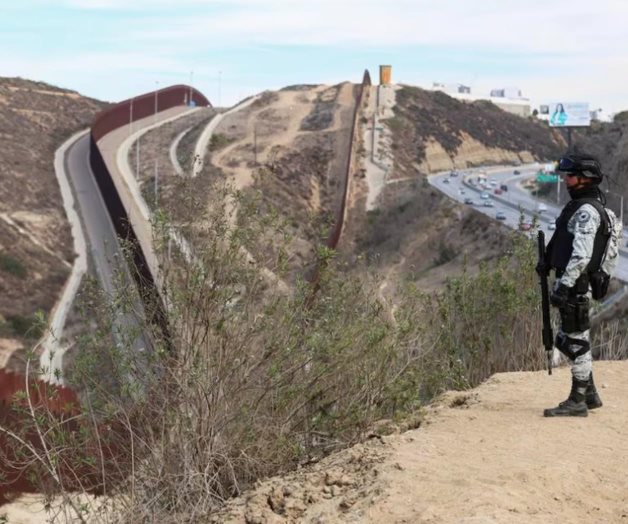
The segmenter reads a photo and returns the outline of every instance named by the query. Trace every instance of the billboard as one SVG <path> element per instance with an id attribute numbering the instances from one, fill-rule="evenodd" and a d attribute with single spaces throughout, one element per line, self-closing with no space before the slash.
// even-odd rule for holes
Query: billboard
<path id="1" fill-rule="evenodd" d="M 590 126 L 589 104 L 578 102 L 556 102 L 548 104 L 549 123 L 551 127 Z"/>

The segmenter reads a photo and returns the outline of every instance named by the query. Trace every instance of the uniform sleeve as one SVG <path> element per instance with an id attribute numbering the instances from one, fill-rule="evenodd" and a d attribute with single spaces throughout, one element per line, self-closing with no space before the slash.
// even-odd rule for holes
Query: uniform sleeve
<path id="1" fill-rule="evenodd" d="M 586 268 L 592 256 L 595 236 L 601 222 L 599 214 L 595 208 L 589 204 L 583 204 L 570 219 L 568 225 L 568 230 L 574 234 L 572 255 L 560 280 L 561 283 L 568 287 L 573 287 L 576 281 Z"/>

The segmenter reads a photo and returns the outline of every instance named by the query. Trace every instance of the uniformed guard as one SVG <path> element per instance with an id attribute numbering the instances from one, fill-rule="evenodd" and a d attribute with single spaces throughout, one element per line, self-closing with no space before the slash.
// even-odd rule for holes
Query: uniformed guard
<path id="1" fill-rule="evenodd" d="M 588 416 L 588 410 L 602 407 L 602 402 L 593 381 L 589 324 L 589 309 L 591 297 L 591 274 L 600 268 L 609 237 L 608 231 L 613 225 L 608 222 L 614 219 L 614 214 L 610 219 L 604 206 L 605 202 L 604 196 L 598 187 L 604 177 L 599 163 L 594 157 L 586 155 L 569 155 L 560 159 L 557 171 L 563 175 L 571 200 L 563 209 L 556 222 L 556 229 L 546 249 L 546 266 L 537 265 L 537 273 L 546 275 L 554 268 L 556 278 L 550 298 L 551 304 L 559 309 L 561 324 L 555 342 L 556 348 L 567 357 L 571 365 L 572 385 L 568 398 L 556 407 L 543 410 L 545 417 L 564 416 Z"/>

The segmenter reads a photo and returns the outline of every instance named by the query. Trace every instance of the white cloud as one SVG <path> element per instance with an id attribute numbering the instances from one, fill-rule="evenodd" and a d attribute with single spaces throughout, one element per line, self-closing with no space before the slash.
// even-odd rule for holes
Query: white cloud
<path id="1" fill-rule="evenodd" d="M 123 23 L 124 31 L 108 33 L 108 40 L 122 47 L 118 53 L 107 49 L 64 56 L 52 60 L 27 57 L 33 70 L 58 76 L 59 70 L 78 75 L 82 70 L 98 74 L 109 71 L 127 75 L 166 71 L 183 76 L 191 64 L 186 58 L 189 50 L 229 50 L 251 46 L 305 46 L 303 62 L 307 62 L 307 46 L 328 46 L 329 59 L 334 61 L 334 48 L 340 46 L 380 55 L 388 50 L 403 54 L 404 46 L 442 51 L 444 58 L 439 71 L 447 70 L 451 79 L 460 78 L 455 63 L 447 64 L 447 55 L 478 56 L 478 77 L 460 79 L 486 88 L 516 84 L 533 98 L 549 97 L 560 90 L 572 98 L 613 100 L 612 104 L 628 106 L 628 95 L 623 95 L 623 86 L 628 84 L 626 53 L 628 46 L 628 3 L 624 0 L 443 0 L 344 0 L 176 0 L 57 0 L 56 4 L 77 9 L 96 23 L 102 11 L 107 11 L 107 24 Z M 434 75 L 418 51 L 416 58 L 416 70 L 425 83 L 446 78 L 429 78 Z M 44 4 L 43 0 L 21 0 L 27 16 L 36 16 L 35 6 Z M 311 71 L 312 78 L 326 77 L 327 71 Z M 244 78 L 252 84 L 260 85 L 260 78 Z M 0 68 L 5 69 L 8 58 L 0 58 Z M 488 73 L 487 61 L 494 62 L 493 71 Z M 395 54 L 390 54 L 390 62 L 395 66 Z M 518 71 L 511 63 L 521 61 Z M 17 49 L 15 58 L 24 62 Z M 101 27 L 94 22 L 95 32 Z"/>

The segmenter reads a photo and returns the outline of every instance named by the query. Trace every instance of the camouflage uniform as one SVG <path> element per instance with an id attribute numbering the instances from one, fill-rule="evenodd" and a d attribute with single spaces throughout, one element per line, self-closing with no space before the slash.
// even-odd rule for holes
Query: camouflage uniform
<path id="1" fill-rule="evenodd" d="M 567 226 L 568 232 L 574 235 L 573 242 L 573 251 L 563 275 L 555 280 L 555 288 L 562 284 L 569 288 L 574 288 L 577 280 L 585 271 L 593 253 L 593 247 L 596 233 L 601 223 L 601 219 L 597 210 L 591 204 L 584 204 L 571 217 Z M 583 341 L 589 348 L 587 352 L 570 361 L 572 374 L 576 378 L 580 380 L 588 380 L 592 370 L 592 358 L 590 349 L 590 330 L 568 332 L 563 330 L 565 326 L 562 324 L 557 337 L 565 336 L 569 339 Z M 590 301 L 591 295 L 590 290 L 578 296 L 583 297 Z M 583 346 L 571 344 L 570 348 L 574 353 Z"/>
<path id="2" fill-rule="evenodd" d="M 568 288 L 574 288 L 579 277 L 585 272 L 593 253 L 593 249 L 596 233 L 601 224 L 601 218 L 596 208 L 589 204 L 584 204 L 571 216 L 566 229 L 573 235 L 573 250 L 568 263 L 562 275 L 555 282 L 555 290 L 561 283 Z M 562 323 L 558 335 L 581 341 L 588 346 L 590 350 L 574 359 L 569 359 L 573 376 L 580 380 L 587 380 L 592 373 L 592 357 L 590 349 L 590 330 L 565 332 Z M 613 211 L 606 207 L 606 212 L 612 229 L 616 232 L 609 239 L 605 257 L 600 267 L 609 274 L 613 273 L 618 261 L 619 251 L 618 239 L 621 238 L 621 232 L 622 226 Z M 590 303 L 591 297 L 590 286 L 587 292 L 578 294 Z M 569 348 L 575 353 L 581 346 L 573 346 Z"/>

